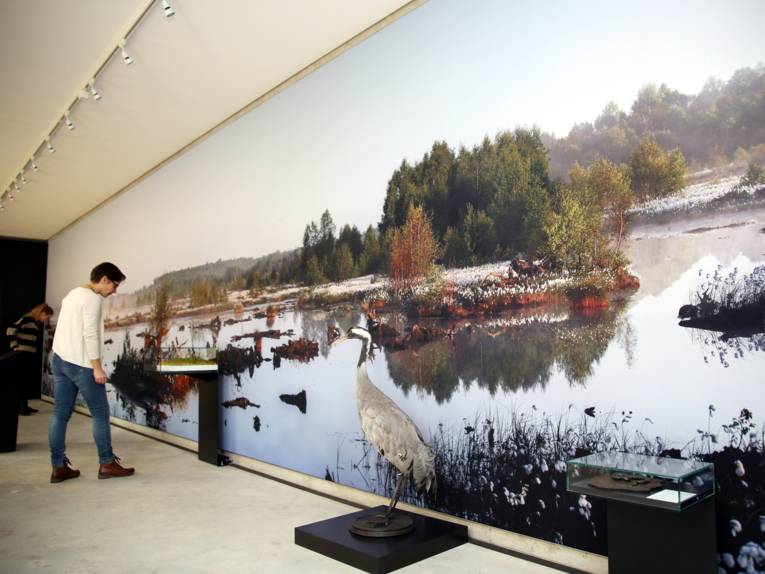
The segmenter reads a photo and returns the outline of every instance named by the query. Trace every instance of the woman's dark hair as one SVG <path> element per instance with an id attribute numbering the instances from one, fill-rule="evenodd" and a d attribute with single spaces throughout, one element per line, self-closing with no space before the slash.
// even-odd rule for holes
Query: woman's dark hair
<path id="1" fill-rule="evenodd" d="M 124 281 L 126 277 L 117 266 L 109 262 L 103 262 L 92 269 L 90 276 L 90 281 L 97 284 L 104 276 L 111 281 L 118 283 Z"/>

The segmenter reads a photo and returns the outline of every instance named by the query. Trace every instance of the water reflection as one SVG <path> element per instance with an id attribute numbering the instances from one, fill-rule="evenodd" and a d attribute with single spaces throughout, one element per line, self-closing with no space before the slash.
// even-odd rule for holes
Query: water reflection
<path id="1" fill-rule="evenodd" d="M 318 342 L 320 356 L 324 359 L 328 358 L 330 346 L 327 337 L 327 326 L 339 326 L 343 332 L 353 326 L 363 324 L 364 317 L 361 311 L 348 305 L 343 305 L 324 310 L 303 311 L 297 313 L 302 337 Z"/>
<path id="2" fill-rule="evenodd" d="M 143 350 L 132 346 L 128 331 L 123 341 L 122 352 L 113 363 L 114 368 L 109 379 L 116 392 L 116 396 L 129 420 L 136 421 L 136 407 L 144 411 L 146 424 L 154 428 L 163 428 L 168 415 L 162 407 L 168 407 L 172 410 L 184 411 L 187 406 L 187 397 L 191 391 L 196 391 L 197 381 L 185 375 L 161 375 L 145 371 Z"/>
<path id="3" fill-rule="evenodd" d="M 700 280 L 695 292 L 691 297 L 691 302 L 682 306 L 679 310 L 680 326 L 690 329 L 694 340 L 702 343 L 710 353 L 704 355 L 704 362 L 717 359 L 726 368 L 730 366 L 729 358 L 739 359 L 744 357 L 745 352 L 765 351 L 765 264 L 754 267 L 750 273 L 740 273 L 738 266 L 726 271 L 721 264 L 712 270 L 706 270 L 702 267 L 699 271 Z"/>
<path id="4" fill-rule="evenodd" d="M 752 333 L 735 335 L 726 332 L 720 335 L 713 331 L 697 329 L 690 329 L 692 340 L 704 349 L 703 359 L 705 363 L 717 361 L 726 368 L 730 366 L 730 361 L 734 359 L 740 360 L 749 354 L 757 352 L 765 352 L 765 328 Z"/>
<path id="5" fill-rule="evenodd" d="M 635 345 L 635 336 L 624 313 L 626 306 L 622 303 L 593 314 L 565 314 L 554 318 L 528 317 L 519 321 L 512 318 L 471 323 L 470 328 L 458 330 L 453 337 L 427 344 L 419 348 L 388 352 L 387 357 L 389 374 L 394 383 L 406 393 L 414 389 L 433 396 L 439 404 L 449 401 L 458 389 L 470 390 L 473 385 L 486 390 L 493 396 L 500 390 L 507 393 L 546 387 L 556 367 L 561 369 L 570 383 L 584 386 L 592 373 L 593 367 L 602 357 L 613 340 L 619 335 L 620 342 L 629 349 Z"/>
<path id="6" fill-rule="evenodd" d="M 438 404 L 450 401 L 457 390 L 469 391 L 472 387 L 487 390 L 492 397 L 499 391 L 511 393 L 521 390 L 545 389 L 553 373 L 559 368 L 571 385 L 586 386 L 595 366 L 615 339 L 627 351 L 628 363 L 637 337 L 625 314 L 626 304 L 618 301 L 608 309 L 585 313 L 570 312 L 564 309 L 546 314 L 523 313 L 451 323 L 443 320 L 405 320 L 399 313 L 380 314 L 374 319 L 399 336 L 374 336 L 375 346 L 386 361 L 389 379 L 407 395 L 413 389 L 434 397 Z M 279 329 L 259 332 L 246 323 L 241 327 L 248 330 L 246 334 L 230 334 L 230 343 L 220 351 L 219 360 L 221 373 L 234 376 L 238 388 L 242 386 L 242 377 L 253 378 L 264 362 L 272 362 L 274 370 L 280 368 L 284 359 L 308 362 L 318 354 L 325 361 L 329 355 L 329 334 L 338 329 L 345 330 L 355 325 L 368 325 L 369 321 L 360 311 L 344 307 L 329 310 L 289 311 L 281 314 Z M 263 337 L 270 337 L 275 345 L 263 345 Z"/>

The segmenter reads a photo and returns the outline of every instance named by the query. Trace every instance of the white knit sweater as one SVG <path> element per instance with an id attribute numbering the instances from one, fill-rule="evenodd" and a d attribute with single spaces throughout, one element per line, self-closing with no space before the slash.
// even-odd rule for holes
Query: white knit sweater
<path id="1" fill-rule="evenodd" d="M 92 368 L 91 360 L 100 360 L 103 340 L 102 297 L 87 287 L 75 287 L 64 297 L 56 326 L 53 344 L 53 351 L 65 361 L 88 368 Z"/>

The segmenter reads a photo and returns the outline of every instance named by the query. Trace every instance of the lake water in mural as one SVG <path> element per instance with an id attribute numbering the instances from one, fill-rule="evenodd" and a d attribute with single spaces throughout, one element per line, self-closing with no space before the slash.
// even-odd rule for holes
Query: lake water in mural
<path id="1" fill-rule="evenodd" d="M 599 498 L 566 493 L 566 460 L 593 452 L 617 451 L 697 459 L 715 463 L 718 568 L 727 574 L 765 571 L 765 292 L 765 65 L 759 62 L 763 3 L 745 0 L 735 5 L 666 3 L 623 8 L 620 3 L 537 5 L 503 2 L 428 2 L 203 138 L 49 242 L 48 300 L 54 307 L 98 260 L 112 260 L 129 276 L 119 293 L 105 301 L 107 386 L 113 415 L 193 440 L 199 435 L 197 382 L 186 376 L 162 376 L 145 371 L 144 357 L 166 346 L 217 348 L 221 377 L 221 446 L 226 450 L 345 485 L 390 496 L 397 480 L 388 462 L 363 436 L 356 403 L 359 341 L 330 344 L 352 325 L 369 329 L 373 345 L 367 373 L 375 385 L 412 418 L 435 453 L 437 490 L 422 498 L 407 488 L 404 501 L 577 549 L 607 554 L 605 503 Z M 516 24 L 544 22 L 545 42 L 539 42 L 539 26 Z"/>
<path id="2" fill-rule="evenodd" d="M 661 452 L 708 458 L 717 464 L 718 484 L 746 457 L 751 478 L 763 473 L 763 455 L 754 447 L 763 439 L 757 422 L 765 411 L 765 344 L 762 333 L 723 341 L 718 333 L 679 327 L 677 313 L 706 274 L 737 272 L 744 275 L 765 262 L 765 208 L 752 208 L 717 212 L 633 228 L 628 253 L 641 288 L 614 299 L 607 309 L 575 311 L 562 302 L 480 317 L 452 319 L 412 319 L 398 312 L 379 311 L 373 320 L 399 332 L 439 333 L 398 347 L 380 340 L 368 369 L 371 380 L 413 418 L 437 454 L 439 488 L 435 497 L 421 499 L 408 492 L 405 500 L 475 520 L 596 552 L 605 550 L 604 505 L 565 494 L 565 460 L 581 453 L 608 448 L 657 454 Z M 366 490 L 390 496 L 396 481 L 387 464 L 363 438 L 356 411 L 355 378 L 360 342 L 329 346 L 332 329 L 371 324 L 358 303 L 342 303 L 303 310 L 288 299 L 267 316 L 260 307 L 189 317 L 172 317 L 164 340 L 187 345 L 218 346 L 222 368 L 222 445 L 223 449 Z M 197 440 L 197 395 L 194 381 L 185 377 L 146 377 L 140 356 L 148 323 L 107 331 L 107 354 L 112 384 L 109 388 L 113 415 Z M 733 553 L 740 549 L 745 535 L 759 529 L 759 515 L 743 520 L 742 511 L 762 504 L 763 495 L 751 480 L 744 491 L 728 497 L 733 508 L 717 508 L 740 522 L 745 533 L 729 543 Z M 271 349 L 302 339 L 319 344 L 307 353 L 280 356 Z M 732 538 L 725 528 L 718 536 Z M 727 487 L 741 490 L 740 481 Z"/>

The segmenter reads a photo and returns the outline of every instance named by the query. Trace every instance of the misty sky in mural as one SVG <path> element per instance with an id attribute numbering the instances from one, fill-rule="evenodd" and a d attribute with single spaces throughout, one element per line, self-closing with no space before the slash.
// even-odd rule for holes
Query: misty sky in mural
<path id="1" fill-rule="evenodd" d="M 451 147 L 472 146 L 503 129 L 533 125 L 562 137 L 577 122 L 593 120 L 610 100 L 627 110 L 642 85 L 663 82 L 684 93 L 697 93 L 711 75 L 726 81 L 735 69 L 756 64 L 765 58 L 765 40 L 758 25 L 765 20 L 765 2 L 546 2 L 534 6 L 501 1 L 467 2 L 432 0 L 287 90 L 171 163 L 66 234 L 94 261 L 109 258 L 125 266 L 129 278 L 124 291 L 136 290 L 164 272 L 221 258 L 258 255 L 299 246 L 305 225 L 329 208 L 337 225 L 354 224 L 362 229 L 379 221 L 387 180 L 403 159 L 418 161 L 436 140 L 446 140 Z M 168 243 L 173 245 L 172 259 L 142 256 Z M 93 233 L 102 233 L 119 240 L 107 247 L 90 243 Z M 184 217 L 173 216 L 182 204 Z M 189 220 L 187 209 L 198 214 Z"/>

